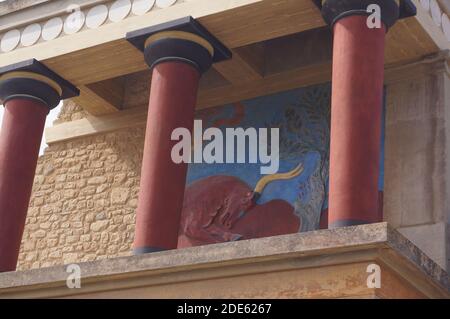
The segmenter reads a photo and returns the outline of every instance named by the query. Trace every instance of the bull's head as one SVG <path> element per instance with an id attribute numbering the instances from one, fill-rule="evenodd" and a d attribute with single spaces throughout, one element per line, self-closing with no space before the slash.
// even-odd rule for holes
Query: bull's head
<path id="1" fill-rule="evenodd" d="M 304 170 L 303 164 L 299 164 L 297 167 L 290 171 L 285 173 L 279 173 L 263 176 L 258 182 L 254 190 L 242 196 L 242 194 L 235 194 L 240 198 L 232 198 L 230 202 L 233 204 L 229 205 L 235 207 L 226 207 L 229 208 L 225 210 L 226 213 L 221 216 L 221 223 L 229 229 L 231 229 L 235 222 L 243 216 L 247 212 L 253 208 L 256 204 L 262 193 L 265 187 L 270 183 L 274 181 L 281 180 L 286 180 L 294 178 L 300 175 Z"/>

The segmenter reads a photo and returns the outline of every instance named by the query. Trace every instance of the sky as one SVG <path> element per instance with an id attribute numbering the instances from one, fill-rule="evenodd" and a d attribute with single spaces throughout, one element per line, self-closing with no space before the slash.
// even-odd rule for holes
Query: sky
<path id="1" fill-rule="evenodd" d="M 62 104 L 61 102 L 59 106 L 54 109 L 50 111 L 49 115 L 47 117 L 45 126 L 48 127 L 52 126 L 53 125 L 53 121 L 56 120 L 57 117 L 61 109 Z M 44 136 L 41 143 L 40 151 L 39 155 L 42 155 L 47 145 L 45 142 L 45 136 Z M 2 105 L 0 105 L 0 123 L 2 123 L 3 117 L 4 109 Z"/>

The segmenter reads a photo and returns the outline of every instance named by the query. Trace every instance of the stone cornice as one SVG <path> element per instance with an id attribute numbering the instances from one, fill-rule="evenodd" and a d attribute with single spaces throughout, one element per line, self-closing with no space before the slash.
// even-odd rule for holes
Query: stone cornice
<path id="1" fill-rule="evenodd" d="M 373 224 L 310 232 L 182 249 L 136 256 L 110 259 L 79 264 L 82 275 L 81 289 L 67 289 L 66 282 L 68 274 L 65 266 L 61 266 L 25 271 L 0 273 L 0 298 L 21 297 L 61 297 L 110 290 L 131 289 L 138 286 L 171 284 L 188 279 L 201 281 L 210 278 L 232 276 L 243 276 L 261 272 L 273 272 L 352 263 L 374 260 L 393 270 L 428 297 L 448 298 L 450 289 L 448 274 L 430 259 L 420 250 L 398 232 L 392 229 L 385 223 Z M 361 284 L 366 285 L 365 279 Z"/>
<path id="2" fill-rule="evenodd" d="M 88 14 L 91 9 L 100 5 L 107 5 L 106 16 L 111 10 L 111 6 L 118 3 L 127 4 L 119 9 L 123 11 L 117 19 L 107 17 L 96 24 L 94 28 L 126 19 L 137 15 L 134 5 L 138 0 L 60 0 L 56 1 L 36 0 L 20 0 L 13 3 L 9 2 L 0 5 L 0 42 L 5 43 L 7 37 L 10 45 L 1 45 L 0 53 L 13 51 L 25 47 L 63 37 L 67 34 L 79 33 L 92 28 L 87 26 Z M 450 8 L 447 0 L 413 0 L 414 4 L 420 9 L 422 18 L 428 22 L 430 35 L 440 43 L 439 48 L 450 47 L 450 19 L 447 12 Z M 59 28 L 75 18 L 78 25 L 68 31 L 63 27 L 60 31 L 49 37 L 43 37 L 44 29 L 47 29 L 46 22 L 55 17 L 62 19 L 55 22 Z M 154 2 L 153 6 L 144 12 L 140 9 L 140 14 L 183 3 L 186 0 L 149 0 L 148 4 Z M 82 16 L 75 16 L 71 13 L 75 7 L 82 11 Z M 31 41 L 20 41 L 25 37 L 31 34 Z"/>
<path id="3" fill-rule="evenodd" d="M 52 1 L 53 0 L 7 0 L 5 1 L 0 3 L 0 16 L 1 16 L 24 9 L 44 3 Z"/>
<path id="4" fill-rule="evenodd" d="M 89 8 L 104 3 L 111 2 L 111 0 L 58 0 L 54 1 L 44 0 L 34 0 L 33 5 L 30 0 L 30 4 L 27 6 L 22 6 L 18 7 L 14 10 L 6 10 L 2 12 L 1 2 L 0 5 L 0 28 L 0 32 L 15 28 L 19 28 L 33 23 L 45 21 L 53 17 L 68 15 L 68 10 L 74 6 L 78 6 L 82 9 Z"/>
<path id="5" fill-rule="evenodd" d="M 163 9 L 184 2 L 184 0 L 150 0 L 146 3 L 150 6 L 146 9 L 138 8 L 137 0 L 74 0 L 40 1 L 19 3 L 9 11 L 3 10 L 3 16 L 0 12 L 0 43 L 4 43 L 0 47 L 0 53 L 8 52 L 39 43 L 53 40 L 68 35 L 99 27 L 105 24 L 118 22 L 137 15 L 142 15 L 153 10 Z M 89 15 L 90 10 L 101 5 L 106 5 L 105 19 L 99 20 L 93 28 L 88 23 L 89 19 L 98 20 L 98 16 L 93 18 Z M 57 22 L 57 29 L 61 28 L 55 35 L 49 38 L 44 38 L 43 34 L 48 27 L 46 23 L 56 17 L 61 19 Z M 29 43 L 22 41 L 26 33 L 31 34 L 35 39 Z M 67 31 L 66 27 L 69 23 L 76 24 L 71 30 Z M 111 14 L 112 9 L 119 13 L 117 14 Z M 4 45 L 7 41 L 12 44 L 8 46 Z M 7 2 L 4 6 L 8 6 Z"/>

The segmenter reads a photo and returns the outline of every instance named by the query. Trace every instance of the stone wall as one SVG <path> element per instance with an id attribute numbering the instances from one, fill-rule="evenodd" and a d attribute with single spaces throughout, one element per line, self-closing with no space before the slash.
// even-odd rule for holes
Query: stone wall
<path id="1" fill-rule="evenodd" d="M 18 269 L 38 268 L 83 261 L 90 261 L 119 256 L 129 255 L 134 234 L 134 227 L 143 143 L 143 128 L 135 128 L 98 136 L 52 145 L 45 150 L 45 154 L 39 159 L 32 196 L 24 233 Z M 69 103 L 62 111 L 59 122 L 72 118 L 80 110 Z"/>
<path id="2" fill-rule="evenodd" d="M 448 69 L 445 61 L 431 63 L 421 72 L 410 71 L 408 77 L 388 86 L 386 125 L 385 183 L 384 202 L 385 220 L 395 227 L 444 268 L 448 268 L 449 256 L 447 252 L 449 246 L 448 237 L 448 227 L 450 207 L 450 153 L 450 85 Z"/>
<path id="3" fill-rule="evenodd" d="M 97 136 L 56 143 L 48 147 L 39 161 L 19 262 L 19 269 L 27 269 L 129 255 L 133 240 L 144 132 L 142 126 Z M 446 69 L 442 62 L 431 66 L 420 75 L 413 68 L 407 78 L 389 83 L 387 91 L 385 178 L 385 219 L 411 240 L 440 265 L 445 269 L 449 255 L 449 222 L 450 130 L 450 83 Z M 80 119 L 86 115 L 82 109 L 70 102 L 65 104 L 56 124 Z"/>

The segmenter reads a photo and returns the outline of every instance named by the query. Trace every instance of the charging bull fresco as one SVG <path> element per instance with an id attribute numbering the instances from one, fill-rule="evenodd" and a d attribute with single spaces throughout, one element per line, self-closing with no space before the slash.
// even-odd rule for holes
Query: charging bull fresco
<path id="1" fill-rule="evenodd" d="M 217 127 L 225 134 L 226 128 L 240 127 L 244 129 L 251 128 L 279 128 L 279 168 L 276 174 L 262 175 L 260 169 L 262 163 L 194 163 L 189 166 L 178 246 L 185 247 L 272 236 L 314 230 L 327 227 L 330 123 L 331 84 L 325 84 L 258 98 L 237 103 L 199 111 L 195 118 L 203 121 L 203 128 Z M 379 188 L 382 196 L 383 184 L 383 166 L 381 169 Z"/>

